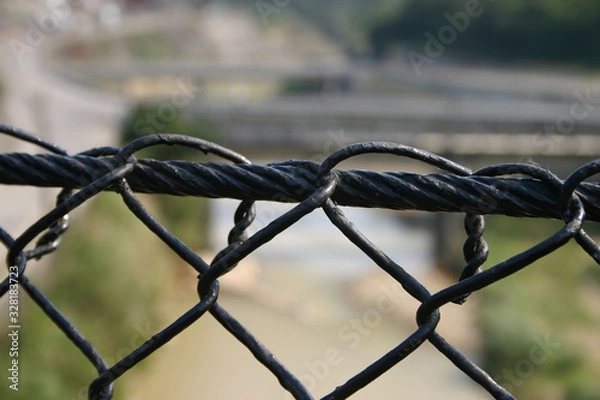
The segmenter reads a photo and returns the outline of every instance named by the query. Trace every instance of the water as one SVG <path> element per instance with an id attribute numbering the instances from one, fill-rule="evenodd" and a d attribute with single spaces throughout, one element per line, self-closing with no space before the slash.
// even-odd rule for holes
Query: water
<path id="1" fill-rule="evenodd" d="M 276 268 L 299 269 L 327 280 L 337 280 L 341 282 L 358 278 L 373 271 L 376 266 L 364 253 L 355 246 L 332 224 L 321 209 L 317 209 L 301 219 L 258 250 L 252 256 L 263 268 Z M 343 212 L 365 236 L 381 249 L 393 260 L 412 274 L 422 275 L 428 272 L 433 264 L 431 234 L 422 228 L 408 227 L 399 217 L 399 212 L 384 210 L 343 207 Z M 211 237 L 215 239 L 214 244 L 217 249 L 225 246 L 228 232 L 233 225 L 233 216 L 239 201 L 231 200 L 211 200 L 210 205 L 213 220 Z M 249 232 L 254 233 L 293 207 L 295 205 L 270 202 L 261 202 L 257 207 L 257 217 Z"/>
<path id="2" fill-rule="evenodd" d="M 343 236 L 330 222 L 322 210 L 317 209 L 243 260 L 232 272 L 221 278 L 220 304 L 245 326 L 263 343 L 301 380 L 316 398 L 323 396 L 392 349 L 417 329 L 414 317 L 418 304 L 391 279 L 372 281 L 378 267 Z M 150 373 L 139 381 L 131 380 L 131 399 L 154 398 L 191 398 L 200 395 L 204 398 L 235 399 L 241 398 L 279 400 L 292 398 L 279 385 L 274 377 L 252 357 L 248 351 L 210 317 L 206 315 L 155 354 Z M 413 354 L 351 398 L 359 400 L 378 398 L 422 398 L 441 400 L 449 397 L 473 400 L 489 397 L 427 342 Z M 382 210 L 343 208 L 346 215 L 363 233 L 410 273 L 421 277 L 432 271 L 431 234 L 423 227 L 409 226 L 398 218 L 399 213 Z M 214 240 L 215 252 L 224 247 L 239 200 L 211 200 L 212 221 L 211 236 Z M 260 202 L 256 220 L 249 231 L 256 232 L 294 205 Z M 194 292 L 178 291 L 168 306 L 176 316 L 198 301 Z M 354 329 L 353 321 L 362 321 L 362 329 Z M 451 313 L 445 322 L 459 321 Z M 393 309 L 383 312 L 382 304 Z M 447 337 L 455 344 L 457 337 Z"/>

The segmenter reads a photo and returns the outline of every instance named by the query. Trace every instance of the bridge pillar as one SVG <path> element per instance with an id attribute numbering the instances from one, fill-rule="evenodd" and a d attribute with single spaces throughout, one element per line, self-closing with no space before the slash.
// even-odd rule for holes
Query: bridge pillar
<path id="1" fill-rule="evenodd" d="M 439 270 L 454 276 L 460 273 L 464 265 L 462 254 L 462 247 L 465 237 L 462 231 L 462 215 L 458 214 L 438 212 L 433 215 L 433 235 L 434 247 L 433 245 L 435 267 Z"/>

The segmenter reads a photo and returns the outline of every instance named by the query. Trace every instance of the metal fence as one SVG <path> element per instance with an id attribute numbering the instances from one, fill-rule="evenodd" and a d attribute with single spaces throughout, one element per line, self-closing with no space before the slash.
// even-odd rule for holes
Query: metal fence
<path id="1" fill-rule="evenodd" d="M 9 273 L 0 286 L 0 296 L 8 296 L 11 306 L 21 287 L 85 356 L 97 371 L 98 377 L 89 385 L 89 399 L 110 399 L 113 394 L 113 383 L 126 372 L 206 314 L 210 314 L 252 353 L 258 362 L 268 369 L 285 389 L 298 399 L 313 399 L 308 390 L 259 340 L 219 304 L 219 277 L 234 269 L 237 263 L 309 213 L 320 208 L 337 228 L 407 292 L 421 303 L 416 312 L 417 327 L 409 337 L 399 339 L 397 346 L 323 398 L 344 399 L 368 385 L 427 341 L 458 368 L 498 399 L 513 399 L 511 394 L 443 338 L 436 330 L 442 306 L 449 302 L 464 303 L 470 294 L 515 273 L 573 239 L 599 264 L 600 249 L 582 229 L 583 220 L 600 221 L 600 184 L 582 181 L 600 171 L 600 160 L 583 165 L 563 181 L 548 170 L 534 165 L 513 163 L 490 166 L 474 172 L 443 157 L 410 147 L 389 143 L 364 143 L 351 145 L 334 152 L 321 163 L 310 161 L 287 161 L 265 165 L 253 165 L 243 156 L 213 143 L 181 135 L 153 135 L 138 139 L 121 148 L 111 147 L 97 148 L 72 156 L 60 147 L 30 133 L 8 126 L 0 126 L 0 131 L 9 136 L 38 145 L 49 152 L 37 155 L 18 153 L 0 153 L 0 184 L 63 188 L 55 207 L 15 239 L 0 227 L 0 239 L 8 249 L 7 262 Z M 118 191 L 129 210 L 178 255 L 199 273 L 197 304 L 114 365 L 109 365 L 94 347 L 27 277 L 27 263 L 54 251 L 68 225 L 68 213 L 104 190 Z M 434 294 L 359 232 L 341 210 L 339 205 L 439 212 L 456 212 L 465 214 L 466 241 L 463 248 L 466 264 L 457 282 Z M 241 199 L 226 246 L 210 263 L 204 260 L 158 223 L 137 199 L 133 192 L 159 193 L 216 198 Z M 488 247 L 483 236 L 485 214 L 563 219 L 564 227 L 535 246 L 485 270 L 481 268 L 487 257 Z M 365 170 L 347 171 L 333 168 L 340 162 L 365 153 L 385 153 L 417 160 L 443 170 L 438 174 L 416 174 L 400 172 L 379 173 Z M 157 145 L 185 146 L 223 158 L 226 162 L 158 161 L 133 157 L 138 150 Z M 255 217 L 254 202 L 261 200 L 298 203 L 295 207 L 249 237 L 246 231 Z M 9 309 L 9 323 L 19 330 L 18 312 Z M 24 249 L 40 236 L 30 250 Z"/>

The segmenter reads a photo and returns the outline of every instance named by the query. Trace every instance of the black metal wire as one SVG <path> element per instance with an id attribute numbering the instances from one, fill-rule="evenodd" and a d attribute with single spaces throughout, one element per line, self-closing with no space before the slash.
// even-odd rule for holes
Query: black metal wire
<path id="1" fill-rule="evenodd" d="M 0 226 L 0 240 L 8 248 L 7 265 L 18 269 L 18 282 L 46 315 L 55 323 L 94 366 L 99 375 L 89 386 L 88 397 L 95 400 L 113 398 L 113 382 L 200 318 L 210 314 L 255 356 L 296 399 L 313 399 L 308 389 L 248 330 L 218 303 L 220 277 L 235 268 L 238 262 L 309 213 L 320 207 L 338 229 L 421 304 L 416 312 L 417 326 L 413 333 L 388 352 L 327 395 L 323 399 L 345 399 L 366 386 L 407 357 L 423 343 L 429 340 L 450 361 L 497 399 L 515 399 L 511 394 L 443 338 L 436 330 L 441 315 L 440 308 L 449 302 L 464 303 L 470 294 L 505 278 L 574 239 L 596 262 L 600 263 L 600 248 L 582 229 L 584 220 L 600 221 L 600 184 L 582 181 L 600 171 L 600 160 L 590 163 L 576 170 L 563 182 L 548 170 L 527 164 L 505 164 L 487 167 L 475 172 L 442 157 L 410 147 L 389 143 L 364 143 L 351 145 L 333 153 L 321 164 L 310 161 L 289 161 L 265 165 L 252 165 L 245 157 L 213 143 L 181 135 L 152 135 L 135 140 L 122 148 L 108 147 L 93 149 L 77 155 L 69 155 L 61 148 L 25 131 L 0 124 L 0 132 L 18 139 L 37 144 L 54 153 L 35 155 L 16 153 L 0 154 L 0 183 L 5 184 L 63 188 L 55 208 L 42 216 L 19 237 L 13 238 Z M 104 190 L 118 191 L 126 205 L 150 230 L 199 273 L 198 304 L 111 367 L 96 349 L 27 277 L 27 262 L 53 252 L 59 245 L 61 234 L 68 228 L 68 213 Z M 357 230 L 341 209 L 340 205 L 410 210 L 461 212 L 465 214 L 464 228 L 468 236 L 463 247 L 466 264 L 456 283 L 433 294 Z M 159 223 L 135 197 L 135 192 L 241 199 L 226 246 L 209 264 Z M 491 268 L 482 269 L 489 248 L 483 237 L 486 214 L 563 219 L 565 224 L 563 228 L 537 245 Z M 345 171 L 333 168 L 341 161 L 366 153 L 386 153 L 419 160 L 446 172 L 437 174 L 414 174 L 402 172 Z M 206 154 L 211 153 L 233 163 L 162 161 L 135 158 L 134 153 L 146 147 L 165 144 L 192 147 Z M 247 232 L 255 217 L 254 202 L 260 200 L 300 203 L 251 236 Z M 8 276 L 0 285 L 0 297 L 7 293 L 10 285 Z M 24 249 L 41 235 L 32 250 Z"/>
<path id="2" fill-rule="evenodd" d="M 557 194 L 535 179 L 500 178 L 478 175 L 436 174 L 417 174 L 402 172 L 381 173 L 364 170 L 333 170 L 340 183 L 332 197 L 337 204 L 346 206 L 410 210 L 462 212 L 562 219 L 559 210 Z M 132 172 L 128 174 L 127 181 L 134 192 L 251 200 L 264 200 L 284 202 L 300 202 L 314 192 L 319 164 L 313 161 L 288 161 L 265 165 L 216 163 L 212 162 L 198 163 L 183 161 L 163 161 L 141 159 L 136 161 Z M 35 155 L 19 153 L 0 154 L 0 183 L 4 184 L 46 187 L 81 188 L 116 168 L 118 161 L 113 157 L 99 158 L 83 155 L 69 156 L 50 154 Z M 600 221 L 600 199 L 598 183 L 581 183 L 577 188 L 577 193 L 584 203 L 588 220 Z M 380 143 L 360 144 L 378 146 Z"/>

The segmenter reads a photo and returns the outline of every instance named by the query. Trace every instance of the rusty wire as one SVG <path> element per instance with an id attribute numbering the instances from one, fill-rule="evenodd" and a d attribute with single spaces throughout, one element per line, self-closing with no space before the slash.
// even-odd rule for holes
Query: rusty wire
<path id="1" fill-rule="evenodd" d="M 512 274 L 574 239 L 599 264 L 600 249 L 582 229 L 584 219 L 600 221 L 600 184 L 582 182 L 600 171 L 600 160 L 583 165 L 563 181 L 546 169 L 528 164 L 504 164 L 487 167 L 474 172 L 443 157 L 410 147 L 391 143 L 363 143 L 350 145 L 333 153 L 320 164 L 312 161 L 289 161 L 266 165 L 253 165 L 243 156 L 213 143 L 181 135 L 150 135 L 133 141 L 122 148 L 110 147 L 96 148 L 74 156 L 44 139 L 19 129 L 0 124 L 0 133 L 38 145 L 51 153 L 36 155 L 13 153 L 0 154 L 0 183 L 62 188 L 55 207 L 15 239 L 0 227 L 0 239 L 8 249 L 7 264 L 16 274 L 18 283 L 43 311 L 81 351 L 97 371 L 98 376 L 89 386 L 88 397 L 95 400 L 113 398 L 113 382 L 208 312 L 247 348 L 296 399 L 313 399 L 308 389 L 249 331 L 219 304 L 219 277 L 234 269 L 238 262 L 312 211 L 320 207 L 338 229 L 421 304 L 416 313 L 417 329 L 386 354 L 328 394 L 323 399 L 344 399 L 366 386 L 409 355 L 427 340 L 457 367 L 497 399 L 515 399 L 510 393 L 449 343 L 436 331 L 441 307 L 449 302 L 464 303 L 469 295 Z M 179 318 L 115 364 L 110 366 L 94 347 L 26 276 L 28 260 L 40 258 L 58 248 L 61 234 L 68 228 L 68 213 L 104 190 L 118 191 L 126 205 L 150 230 L 199 273 L 197 304 Z M 340 209 L 340 205 L 394 209 L 461 212 L 465 214 L 465 229 L 468 236 L 463 249 L 466 264 L 457 282 L 433 294 L 358 231 Z M 205 261 L 157 222 L 138 200 L 134 192 L 241 199 L 226 246 L 211 262 Z M 564 227 L 537 245 L 493 267 L 481 269 L 489 251 L 483 236 L 485 214 L 563 219 Z M 368 153 L 385 153 L 415 159 L 445 171 L 439 174 L 379 173 L 368 171 L 345 171 L 333 168 L 339 163 L 352 157 Z M 202 163 L 137 159 L 132 155 L 144 148 L 164 144 L 190 147 L 222 158 L 230 163 Z M 251 236 L 246 231 L 255 217 L 254 203 L 258 200 L 297 202 L 296 206 Z M 12 274 L 0 284 L 0 298 L 8 293 Z M 40 235 L 32 250 L 24 250 Z"/>

